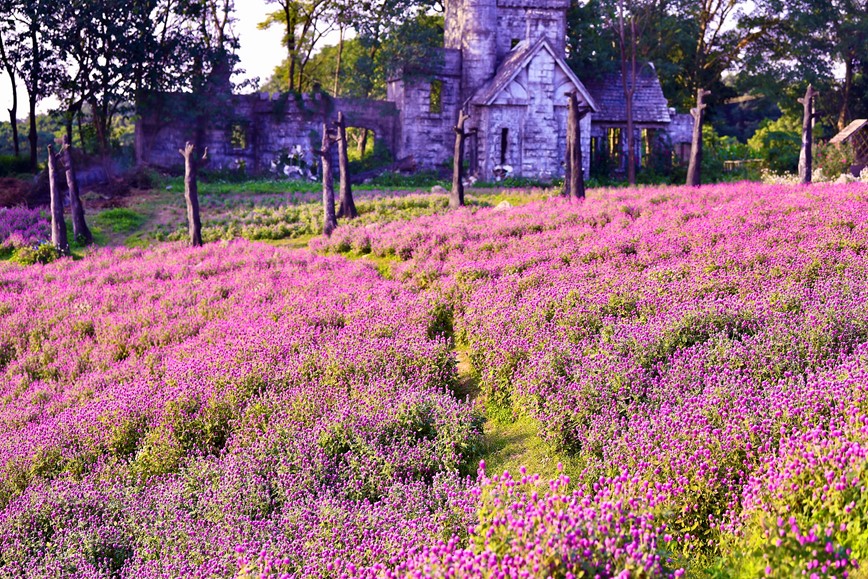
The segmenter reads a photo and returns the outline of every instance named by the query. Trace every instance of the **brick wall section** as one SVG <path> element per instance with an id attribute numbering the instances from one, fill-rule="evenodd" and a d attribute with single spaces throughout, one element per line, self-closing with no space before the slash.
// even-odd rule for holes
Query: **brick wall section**
<path id="1" fill-rule="evenodd" d="M 446 162 L 453 156 L 454 142 L 454 127 L 457 121 L 458 111 L 461 104 L 461 52 L 454 49 L 445 49 L 439 59 L 439 64 L 435 70 L 417 72 L 414 76 L 393 80 L 388 85 L 388 100 L 395 103 L 398 113 L 398 127 L 396 145 L 394 151 L 398 159 L 412 156 L 420 169 L 432 169 Z M 433 80 L 441 82 L 441 109 L 439 113 L 431 111 L 431 88 Z"/>
<path id="2" fill-rule="evenodd" d="M 337 111 L 344 111 L 349 126 L 371 129 L 387 148 L 395 154 L 399 144 L 399 112 L 392 102 L 358 99 L 324 99 L 319 95 L 296 98 L 286 94 L 255 93 L 246 95 L 232 95 L 223 106 L 224 115 L 211 114 L 210 118 L 214 119 L 208 129 L 201 133 L 201 146 L 208 146 L 212 169 L 235 168 L 241 163 L 249 170 L 268 171 L 272 162 L 285 152 L 300 145 L 306 162 L 311 165 L 317 160 L 312 150 L 320 148 L 323 118 L 330 123 L 335 120 Z M 153 166 L 168 169 L 183 168 L 183 159 L 177 151 L 187 141 L 196 139 L 197 133 L 188 113 L 191 96 L 182 94 L 163 94 L 143 113 L 137 124 L 138 153 L 141 161 Z M 245 147 L 232 146 L 233 132 L 243 131 Z"/>

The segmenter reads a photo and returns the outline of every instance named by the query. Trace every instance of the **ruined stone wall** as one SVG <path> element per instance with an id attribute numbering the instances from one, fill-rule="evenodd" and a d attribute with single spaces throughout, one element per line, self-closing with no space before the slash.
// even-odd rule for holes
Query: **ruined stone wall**
<path id="1" fill-rule="evenodd" d="M 197 131 L 189 103 L 191 96 L 183 94 L 164 94 L 142 112 L 137 127 L 137 151 L 140 161 L 153 166 L 168 169 L 183 168 L 183 159 L 177 150 L 187 141 L 198 141 L 201 147 L 208 146 L 212 169 L 244 169 L 254 172 L 270 172 L 273 163 L 285 153 L 300 149 L 305 166 L 313 166 L 317 160 L 314 150 L 321 146 L 322 121 L 333 122 L 339 110 L 344 112 L 348 125 L 371 129 L 390 151 L 396 152 L 400 133 L 398 112 L 393 103 L 356 99 L 331 99 L 323 95 L 290 95 L 286 93 L 232 95 L 221 108 L 210 112 L 206 129 Z"/>
<path id="2" fill-rule="evenodd" d="M 446 162 L 453 156 L 454 142 L 454 127 L 457 121 L 458 111 L 461 105 L 461 53 L 457 50 L 445 50 L 440 64 L 435 71 L 424 72 L 389 82 L 387 99 L 397 107 L 400 130 L 395 150 L 398 158 L 413 157 L 420 169 L 433 169 L 438 165 Z M 431 90 L 434 82 L 440 82 L 440 112 L 432 110 Z"/>

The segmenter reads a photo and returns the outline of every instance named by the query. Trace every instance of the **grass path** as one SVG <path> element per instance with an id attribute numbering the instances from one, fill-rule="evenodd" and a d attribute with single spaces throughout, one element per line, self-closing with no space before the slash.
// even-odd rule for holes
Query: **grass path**
<path id="1" fill-rule="evenodd" d="M 558 469 L 558 464 L 562 465 L 565 473 L 571 476 L 581 470 L 581 465 L 573 459 L 554 450 L 550 444 L 539 436 L 540 429 L 535 419 L 522 415 L 509 421 L 487 415 L 484 425 L 483 452 L 480 459 L 485 461 L 488 474 L 499 474 L 504 472 L 517 473 L 522 466 L 532 473 L 539 474 L 541 483 L 555 478 L 561 473 Z M 458 398 L 466 398 L 483 403 L 477 377 L 466 351 L 456 349 L 458 381 L 459 385 L 455 393 Z"/>

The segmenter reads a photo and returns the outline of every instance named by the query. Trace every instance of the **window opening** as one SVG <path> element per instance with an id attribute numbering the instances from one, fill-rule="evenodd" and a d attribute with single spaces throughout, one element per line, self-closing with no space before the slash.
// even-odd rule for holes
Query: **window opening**
<path id="1" fill-rule="evenodd" d="M 243 123 L 233 123 L 231 127 L 230 143 L 233 149 L 240 150 L 248 149 L 247 126 Z"/>
<path id="2" fill-rule="evenodd" d="M 508 128 L 503 128 L 501 132 L 500 155 L 500 165 L 506 165 L 508 142 Z"/>
<path id="3" fill-rule="evenodd" d="M 441 80 L 435 80 L 431 82 L 429 97 L 429 112 L 433 114 L 440 114 L 442 111 L 442 94 L 443 84 Z"/>

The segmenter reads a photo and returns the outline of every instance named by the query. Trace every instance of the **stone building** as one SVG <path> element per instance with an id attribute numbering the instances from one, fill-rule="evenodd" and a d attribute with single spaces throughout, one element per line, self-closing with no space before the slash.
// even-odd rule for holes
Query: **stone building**
<path id="1" fill-rule="evenodd" d="M 287 150 L 300 151 L 305 165 L 313 164 L 323 121 L 332 121 L 337 110 L 343 111 L 350 125 L 371 130 L 396 159 L 412 158 L 420 169 L 448 166 L 453 154 L 455 124 L 460 109 L 468 111 L 466 153 L 471 175 L 487 181 L 505 175 L 546 180 L 564 175 L 568 93 L 573 92 L 592 111 L 581 123 L 584 170 L 588 174 L 593 155 L 606 150 L 617 160 L 626 140 L 620 137 L 626 123 L 623 91 L 618 74 L 583 83 L 565 63 L 566 13 L 570 0 L 453 0 L 446 3 L 444 48 L 432 55 L 424 70 L 406 70 L 388 82 L 386 101 L 367 101 L 306 95 L 294 97 L 284 94 L 226 95 L 208 130 L 196 137 L 209 147 L 213 164 L 265 171 Z M 136 135 L 139 161 L 159 166 L 180 165 L 177 148 L 192 132 L 189 116 L 177 115 L 177 103 L 190 95 L 163 95 L 150 107 L 141 111 Z M 644 66 L 634 102 L 638 136 L 662 135 L 673 119 L 652 66 Z"/>
<path id="2" fill-rule="evenodd" d="M 693 120 L 689 114 L 677 114 L 670 108 L 662 90 L 655 68 L 652 63 L 641 63 L 638 67 L 633 99 L 633 121 L 637 163 L 640 167 L 650 165 L 655 155 L 664 155 L 670 163 L 674 154 L 676 163 L 688 160 L 692 136 Z M 592 163 L 599 161 L 608 163 L 610 169 L 617 174 L 626 172 L 627 153 L 626 118 L 626 99 L 623 88 L 622 71 L 617 71 L 584 81 L 590 93 L 600 109 L 593 115 L 590 146 Z"/>
<path id="3" fill-rule="evenodd" d="M 445 45 L 441 67 L 390 81 L 388 95 L 400 110 L 402 130 L 397 155 L 414 157 L 420 164 L 430 165 L 452 157 L 453 128 L 461 107 L 469 113 L 466 129 L 472 132 L 465 146 L 471 173 L 484 180 L 510 173 L 517 176 L 547 179 L 563 175 L 564 167 L 568 93 L 577 92 L 579 101 L 586 104 L 594 111 L 599 110 L 591 95 L 565 62 L 566 12 L 570 0 L 457 0 L 447 3 L 445 19 Z M 582 143 L 586 173 L 590 163 L 590 116 L 582 121 Z"/>

